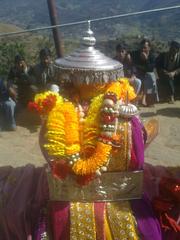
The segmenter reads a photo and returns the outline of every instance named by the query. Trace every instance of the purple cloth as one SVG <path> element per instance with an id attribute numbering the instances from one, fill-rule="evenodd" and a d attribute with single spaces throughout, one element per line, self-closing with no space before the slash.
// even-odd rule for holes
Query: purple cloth
<path id="1" fill-rule="evenodd" d="M 46 237 L 44 236 L 48 236 L 48 219 L 47 210 L 44 209 L 46 208 L 42 208 L 40 213 L 38 222 L 37 223 L 37 227 L 35 228 L 34 239 L 37 240 L 42 240 L 43 236 Z"/>
<path id="2" fill-rule="evenodd" d="M 38 233 L 36 228 L 40 212 L 48 197 L 48 190 L 47 179 L 45 171 L 45 168 L 36 168 L 31 165 L 26 165 L 28 166 L 18 168 L 6 167 L 1 167 L 0 170 L 0 240 L 30 240 L 34 239 L 34 232 Z M 139 231 L 142 235 L 142 239 L 148 240 L 152 239 L 157 240 L 161 239 L 161 236 L 159 224 L 153 213 L 152 208 L 148 199 L 144 198 L 145 199 L 131 201 L 132 208 L 138 224 Z M 158 178 L 167 174 L 165 168 L 157 168 L 150 165 L 146 165 L 145 168 L 146 181 L 145 186 L 146 192 L 151 192 L 150 197 L 158 196 L 157 186 L 159 181 L 156 181 Z M 44 231 L 44 225 L 42 220 L 40 227 Z"/>
<path id="3" fill-rule="evenodd" d="M 161 231 L 160 225 L 155 215 L 154 214 L 152 207 L 147 197 L 145 196 L 144 195 L 143 199 L 137 200 L 132 200 L 131 202 L 131 206 L 137 222 L 141 240 L 162 240 Z"/>
<path id="4" fill-rule="evenodd" d="M 135 217 L 137 221 L 139 232 L 141 234 L 140 239 L 145 240 L 153 240 L 151 239 L 158 240 L 162 240 L 160 226 L 158 221 L 153 212 L 153 210 L 149 201 L 147 197 L 144 196 L 143 199 L 137 200 L 132 200 L 131 203 L 132 209 L 135 215 Z M 143 130 L 143 126 L 140 121 L 137 117 L 133 117 L 131 121 L 132 127 L 132 140 L 133 146 L 137 161 L 135 164 L 136 165 L 136 169 L 143 169 L 144 159 L 144 147 Z"/>
<path id="5" fill-rule="evenodd" d="M 143 168 L 144 160 L 144 146 L 143 131 L 143 127 L 140 121 L 137 117 L 133 117 L 131 121 L 132 127 L 132 138 L 133 146 L 137 161 L 136 166 L 137 164 L 136 169 L 138 170 Z"/>
<path id="6" fill-rule="evenodd" d="M 45 176 L 45 172 L 44 168 L 36 168 L 30 164 L 24 167 L 14 168 L 9 166 L 0 168 L 0 240 L 29 240 L 34 239 L 33 235 L 37 221 L 38 216 L 42 207 L 45 203 L 48 197 L 48 190 L 47 179 Z"/>

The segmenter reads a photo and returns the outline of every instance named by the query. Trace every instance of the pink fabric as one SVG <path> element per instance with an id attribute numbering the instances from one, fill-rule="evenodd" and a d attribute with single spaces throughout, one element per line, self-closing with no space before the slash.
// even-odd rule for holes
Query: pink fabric
<path id="1" fill-rule="evenodd" d="M 52 232 L 52 239 L 55 240 L 69 240 L 70 238 L 70 219 L 69 206 L 70 206 L 68 202 L 50 202 L 49 208 L 50 216 L 50 220 Z"/>
<path id="2" fill-rule="evenodd" d="M 48 196 L 48 191 L 44 168 L 36 168 L 31 165 L 27 165 L 26 167 L 20 167 L 15 169 L 9 166 L 0 168 L 0 239 L 5 240 L 29 240 L 33 239 L 33 233 L 35 226 L 37 216 L 40 208 L 45 203 Z"/>
<path id="3" fill-rule="evenodd" d="M 143 169 L 144 159 L 144 140 L 142 136 L 143 130 L 143 126 L 142 124 L 137 117 L 133 117 L 131 121 L 132 131 L 132 139 L 133 149 L 135 156 L 136 157 L 130 160 L 135 162 L 131 163 L 130 161 L 130 166 L 134 166 L 132 167 L 137 170 L 139 169 Z"/>
<path id="4" fill-rule="evenodd" d="M 105 203 L 101 202 L 98 202 L 94 203 L 95 218 L 96 226 L 96 234 L 97 240 L 105 240 L 104 224 L 104 215 L 105 207 Z"/>

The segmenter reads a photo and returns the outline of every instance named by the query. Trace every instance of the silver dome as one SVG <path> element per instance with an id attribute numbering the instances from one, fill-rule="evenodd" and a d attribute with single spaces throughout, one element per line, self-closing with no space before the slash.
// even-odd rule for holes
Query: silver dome
<path id="1" fill-rule="evenodd" d="M 126 99 L 125 103 L 120 105 L 118 110 L 119 112 L 119 116 L 126 118 L 130 118 L 129 119 L 133 117 L 134 116 L 138 115 L 139 112 L 137 107 L 133 104 L 130 104 L 129 101 L 129 95 L 128 90 L 126 94 Z"/>
<path id="2" fill-rule="evenodd" d="M 90 27 L 90 21 L 88 21 L 88 30 L 86 31 L 86 35 L 82 40 L 82 46 L 71 54 L 63 58 L 57 59 L 55 62 L 55 67 L 57 71 L 58 77 L 60 81 L 71 82 L 75 82 L 77 81 L 81 83 L 91 84 L 92 83 L 104 83 L 112 81 L 116 81 L 117 78 L 124 76 L 123 69 L 123 65 L 117 61 L 110 58 L 106 56 L 94 47 L 96 42 L 96 40 Z"/>

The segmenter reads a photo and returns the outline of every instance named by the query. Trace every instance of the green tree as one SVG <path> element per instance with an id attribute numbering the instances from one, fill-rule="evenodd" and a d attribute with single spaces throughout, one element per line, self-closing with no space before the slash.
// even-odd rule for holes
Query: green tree
<path id="1" fill-rule="evenodd" d="M 6 77 L 9 71 L 10 66 L 14 63 L 14 59 L 17 54 L 19 54 L 25 57 L 25 47 L 23 43 L 18 42 L 14 42 L 10 41 L 10 42 L 1 41 L 0 44 L 0 77 L 2 78 Z"/>

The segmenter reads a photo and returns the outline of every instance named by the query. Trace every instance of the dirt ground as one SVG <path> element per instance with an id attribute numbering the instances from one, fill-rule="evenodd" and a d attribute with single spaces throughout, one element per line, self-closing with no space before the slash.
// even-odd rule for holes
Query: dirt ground
<path id="1" fill-rule="evenodd" d="M 153 108 L 140 108 L 140 114 L 142 121 L 146 121 L 150 118 L 158 119 L 160 127 L 160 130 L 158 135 L 146 150 L 145 153 L 145 161 L 154 165 L 159 165 L 169 167 L 175 167 L 180 166 L 180 101 L 176 101 L 175 104 L 158 104 Z M 31 128 L 30 129 L 24 126 L 18 125 L 17 131 L 13 132 L 0 132 L 0 166 L 5 166 L 10 165 L 14 167 L 23 166 L 29 163 L 39 166 L 43 165 L 45 163 L 39 147 L 38 138 L 39 131 L 40 127 L 39 126 Z M 25 112 L 23 117 L 29 120 L 30 116 Z"/>

